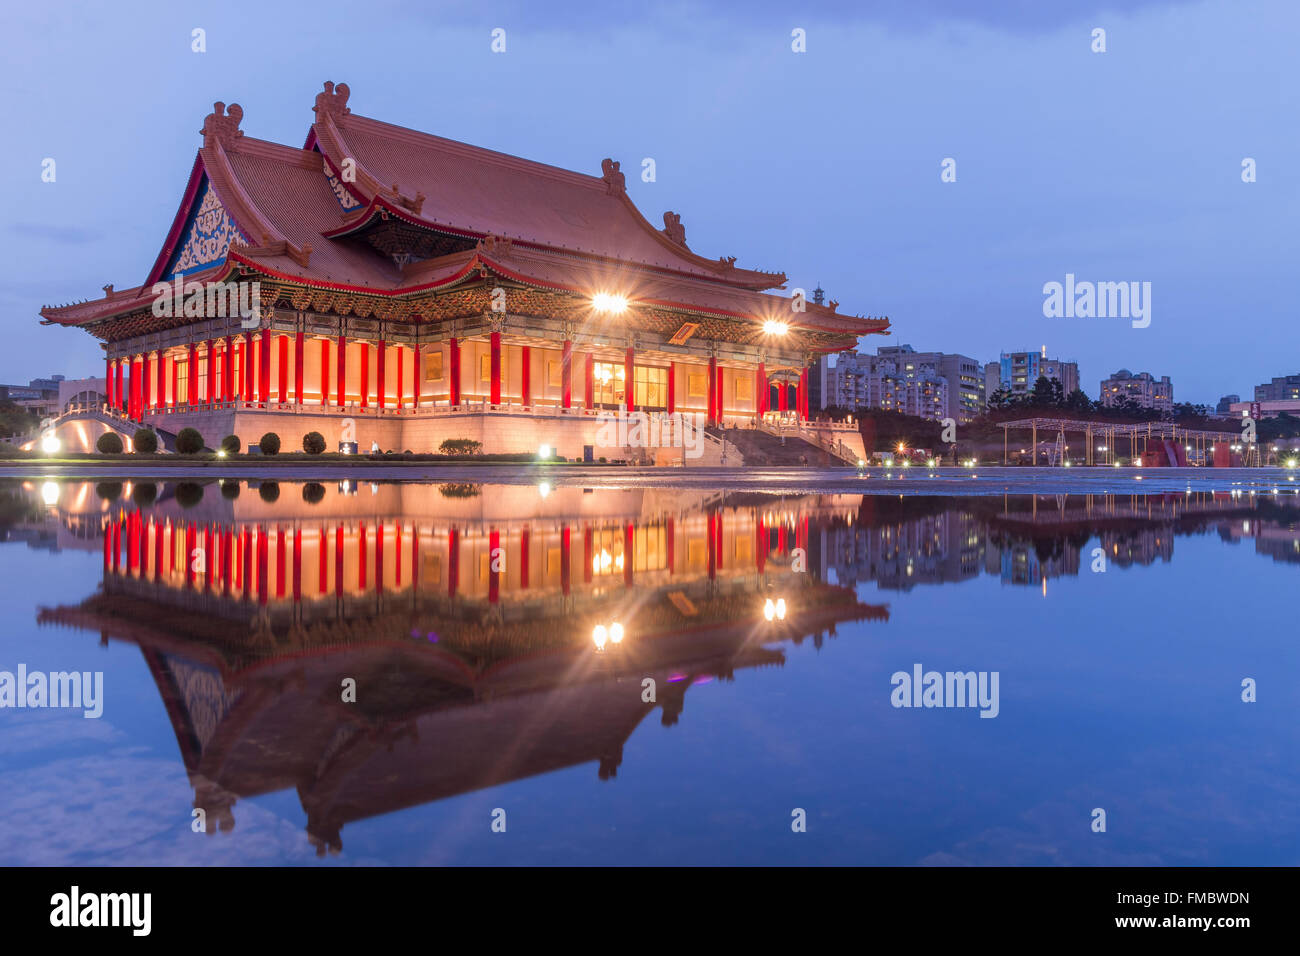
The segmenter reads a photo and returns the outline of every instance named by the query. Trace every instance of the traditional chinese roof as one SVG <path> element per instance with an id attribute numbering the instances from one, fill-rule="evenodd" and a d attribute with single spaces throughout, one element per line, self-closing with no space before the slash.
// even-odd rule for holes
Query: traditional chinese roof
<path id="1" fill-rule="evenodd" d="M 784 287 L 785 274 L 736 268 L 734 257 L 706 258 L 688 248 L 680 215 L 665 212 L 663 229 L 651 225 L 628 197 L 618 162 L 605 159 L 600 176 L 574 172 L 358 116 L 347 107 L 348 87 L 329 83 L 316 99 L 316 117 L 302 150 L 252 138 L 239 130 L 243 110 L 217 102 L 203 127 L 204 142 L 193 164 L 181 204 L 153 267 L 140 285 L 93 300 L 40 310 L 47 323 L 81 326 L 108 340 L 183 323 L 183 318 L 152 322 L 153 284 L 166 281 L 205 282 L 242 274 L 271 281 L 274 295 L 289 299 L 296 308 L 339 311 L 338 295 L 349 299 L 343 310 L 432 323 L 447 315 L 431 302 L 456 287 L 489 279 L 565 295 L 572 304 L 602 290 L 626 295 L 637 313 L 646 309 L 757 322 L 778 316 L 796 327 L 847 339 L 888 329 L 889 321 L 839 315 L 835 308 L 808 303 L 804 313 L 791 313 L 789 297 L 763 291 Z"/>

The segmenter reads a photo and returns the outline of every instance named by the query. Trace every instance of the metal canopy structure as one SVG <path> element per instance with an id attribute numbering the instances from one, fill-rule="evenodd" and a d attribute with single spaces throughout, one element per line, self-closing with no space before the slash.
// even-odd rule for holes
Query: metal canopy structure
<path id="1" fill-rule="evenodd" d="M 1187 428 L 1172 422 L 1121 423 L 1048 417 L 1037 417 L 997 423 L 1004 429 L 1004 465 L 1009 463 L 1009 436 L 1011 429 L 1030 429 L 1035 466 L 1038 458 L 1038 430 L 1042 429 L 1056 438 L 1055 445 L 1048 449 L 1049 464 L 1063 464 L 1065 460 L 1065 435 L 1072 433 L 1085 435 L 1085 465 L 1096 465 L 1095 452 L 1102 452 L 1102 464 L 1112 464 L 1116 461 L 1117 441 L 1127 438 L 1130 458 L 1135 458 L 1144 453 L 1150 440 L 1182 442 L 1203 458 L 1207 449 L 1218 443 L 1241 442 L 1241 432 Z M 1106 442 L 1101 447 L 1094 444 L 1098 437 Z M 1257 446 L 1251 445 L 1251 454 L 1257 454 Z"/>

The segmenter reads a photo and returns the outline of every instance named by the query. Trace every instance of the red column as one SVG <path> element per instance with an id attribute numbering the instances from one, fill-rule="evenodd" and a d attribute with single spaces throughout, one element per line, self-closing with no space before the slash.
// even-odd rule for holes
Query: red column
<path id="1" fill-rule="evenodd" d="M 631 412 L 635 410 L 634 400 L 635 394 L 634 371 L 634 349 L 630 346 L 626 348 L 625 359 L 625 403 L 627 412 Z"/>
<path id="2" fill-rule="evenodd" d="M 123 386 L 124 372 L 124 362 L 120 359 L 116 362 L 115 377 L 115 388 L 114 392 L 115 404 L 115 408 L 119 410 L 125 410 Z"/>
<path id="3" fill-rule="evenodd" d="M 370 345 L 363 341 L 360 345 L 360 386 L 359 390 L 360 406 L 364 408 L 368 407 L 369 379 L 369 369 Z"/>
<path id="4" fill-rule="evenodd" d="M 755 392 L 756 396 L 755 407 L 757 413 L 760 417 L 767 411 L 768 391 L 768 386 L 764 363 L 760 362 L 756 371 Z"/>
<path id="5" fill-rule="evenodd" d="M 572 408 L 572 342 L 567 339 L 563 341 L 561 366 L 562 376 L 562 408 Z"/>
<path id="6" fill-rule="evenodd" d="M 131 376 L 132 382 L 132 394 L 134 405 L 132 417 L 137 419 L 142 417 L 144 392 L 142 372 L 143 364 L 141 357 L 133 360 Z"/>
<path id="7" fill-rule="evenodd" d="M 457 338 L 453 337 L 450 340 L 449 356 L 450 362 L 449 377 L 449 404 L 457 407 L 460 403 L 460 350 Z"/>
<path id="8" fill-rule="evenodd" d="M 719 417 L 717 403 L 717 387 L 718 373 L 716 357 L 710 355 L 708 368 L 707 397 L 707 424 L 712 425 L 717 423 Z"/>
<path id="9" fill-rule="evenodd" d="M 671 414 L 675 413 L 676 395 L 675 397 L 676 385 L 676 363 L 669 363 L 668 377 L 667 412 Z"/>
<path id="10" fill-rule="evenodd" d="M 260 337 L 259 360 L 258 395 L 259 402 L 265 403 L 270 401 L 270 369 L 271 347 L 271 329 L 263 329 Z"/>
<path id="11" fill-rule="evenodd" d="M 154 375 L 152 368 L 152 361 L 149 353 L 145 353 L 143 357 L 143 376 L 142 380 L 143 394 L 142 399 L 143 409 L 146 410 L 153 408 L 152 383 Z"/>
<path id="12" fill-rule="evenodd" d="M 278 403 L 285 404 L 288 400 L 288 337 L 284 335 L 277 336 L 278 342 L 277 395 Z"/>
<path id="13" fill-rule="evenodd" d="M 230 402 L 234 399 L 233 378 L 233 338 L 229 335 L 225 337 L 223 354 L 222 387 L 221 397 L 224 402 Z"/>
<path id="14" fill-rule="evenodd" d="M 197 369 L 198 365 L 197 352 L 197 343 L 190 343 L 187 348 L 187 386 L 186 401 L 191 407 L 198 404 L 198 392 Z"/>
<path id="15" fill-rule="evenodd" d="M 491 332 L 490 337 L 490 403 L 494 405 L 501 405 L 501 341 L 499 332 Z"/>
<path id="16" fill-rule="evenodd" d="M 220 368 L 217 349 L 217 340 L 208 340 L 208 366 L 207 389 L 207 403 L 212 404 L 219 400 L 220 394 Z"/>
<path id="17" fill-rule="evenodd" d="M 521 366 L 521 404 L 528 408 L 531 404 L 531 347 L 524 346 L 521 350 L 522 359 Z"/>
<path id="18" fill-rule="evenodd" d="M 396 392 L 396 407 L 401 410 L 404 406 L 404 351 L 403 346 L 399 345 L 396 348 L 396 367 L 397 371 Z"/>
<path id="19" fill-rule="evenodd" d="M 297 405 L 303 405 L 304 367 L 304 354 L 305 342 L 304 331 L 298 330 L 295 336 L 294 368 L 295 390 L 295 400 Z"/>
<path id="20" fill-rule="evenodd" d="M 717 421 L 718 424 L 722 424 L 724 420 L 724 373 L 722 367 L 717 367 L 715 378 L 716 396 L 715 405 Z"/>
<path id="21" fill-rule="evenodd" d="M 594 355 L 586 352 L 584 366 L 584 408 L 591 409 L 594 405 Z"/>
<path id="22" fill-rule="evenodd" d="M 377 391 L 376 404 L 379 409 L 385 408 L 386 368 L 386 341 L 381 339 L 378 344 L 376 375 L 376 385 Z"/>
<path id="23" fill-rule="evenodd" d="M 113 408 L 113 384 L 114 372 L 112 359 L 106 357 L 106 373 L 105 396 L 108 406 Z"/>
<path id="24" fill-rule="evenodd" d="M 344 407 L 346 400 L 346 339 L 345 335 L 339 335 L 337 343 L 337 406 Z"/>
<path id="25" fill-rule="evenodd" d="M 328 339 L 321 339 L 320 372 L 320 402 L 322 406 L 328 406 L 329 380 L 330 369 L 329 362 L 329 352 L 330 344 Z"/>
<path id="26" fill-rule="evenodd" d="M 250 402 L 255 400 L 254 336 L 251 332 L 245 335 L 242 356 L 244 387 L 242 393 L 243 401 Z"/>
<path id="27" fill-rule="evenodd" d="M 778 383 L 778 411 L 783 412 L 788 411 L 788 385 L 783 377 Z"/>
<path id="28" fill-rule="evenodd" d="M 413 408 L 418 408 L 420 404 L 421 390 L 421 384 L 423 377 L 423 371 L 421 365 L 421 345 L 417 343 L 412 346 L 413 359 L 412 363 L 413 369 Z"/>

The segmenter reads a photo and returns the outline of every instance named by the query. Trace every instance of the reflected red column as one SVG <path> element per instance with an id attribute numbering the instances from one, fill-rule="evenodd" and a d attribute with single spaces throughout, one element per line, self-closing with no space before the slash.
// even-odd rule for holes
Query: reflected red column
<path id="1" fill-rule="evenodd" d="M 499 597 L 500 573 L 497 569 L 499 563 L 498 552 L 500 548 L 500 532 L 492 529 L 489 534 L 489 602 L 493 604 L 498 603 Z"/>
<path id="2" fill-rule="evenodd" d="M 197 539 L 197 526 L 192 522 L 187 522 L 186 526 L 184 559 L 185 565 L 185 577 L 187 586 L 192 586 L 195 581 L 195 575 L 193 557 Z"/>
<path id="3" fill-rule="evenodd" d="M 252 546 L 253 542 L 253 533 L 251 528 L 246 528 L 241 531 L 244 537 L 243 546 L 243 559 L 242 563 L 243 583 L 243 600 L 249 600 L 251 596 L 252 582 L 253 558 Z"/>
<path id="4" fill-rule="evenodd" d="M 341 524 L 336 527 L 335 544 L 335 591 L 336 597 L 342 597 L 343 593 L 344 545 L 344 531 Z"/>
<path id="5" fill-rule="evenodd" d="M 375 528 L 375 577 L 377 594 L 382 594 L 384 589 L 384 527 L 382 521 Z"/>
<path id="6" fill-rule="evenodd" d="M 712 580 L 718 576 L 718 535 L 715 534 L 718 527 L 718 515 L 711 511 L 708 514 L 708 526 L 705 532 L 708 546 L 708 579 Z"/>
<path id="7" fill-rule="evenodd" d="M 417 592 L 419 588 L 420 578 L 419 549 L 419 532 L 418 525 L 413 523 L 412 529 L 411 550 L 411 575 L 413 592 Z"/>
<path id="8" fill-rule="evenodd" d="M 222 567 L 222 585 L 223 595 L 227 597 L 230 595 L 232 580 L 232 546 L 233 532 L 228 528 L 222 531 L 222 555 L 221 559 Z"/>
<path id="9" fill-rule="evenodd" d="M 206 592 L 211 590 L 215 559 L 214 536 L 213 527 L 209 524 L 204 527 L 204 588 Z"/>
<path id="10" fill-rule="evenodd" d="M 633 583 L 634 553 L 634 526 L 630 521 L 625 524 L 624 547 L 624 580 L 625 586 L 630 588 Z"/>
<path id="11" fill-rule="evenodd" d="M 111 556 L 112 552 L 112 536 L 111 525 L 106 524 L 103 529 L 104 544 L 103 549 L 103 561 L 104 571 L 106 572 L 111 568 L 112 560 Z"/>
<path id="12" fill-rule="evenodd" d="M 269 560 L 269 535 L 265 527 L 257 526 L 257 587 L 259 604 L 266 605 L 268 598 Z"/>
<path id="13" fill-rule="evenodd" d="M 448 592 L 450 597 L 456 597 L 459 573 L 459 541 L 458 530 L 454 527 L 448 530 Z"/>
<path id="14" fill-rule="evenodd" d="M 593 533 L 590 527 L 583 529 L 584 549 L 583 578 L 584 582 L 588 584 L 592 582 L 593 566 Z"/>
<path id="15" fill-rule="evenodd" d="M 165 531 L 164 525 L 158 522 L 154 522 L 154 561 L 153 576 L 155 583 L 161 579 L 163 560 L 163 542 Z"/>
<path id="16" fill-rule="evenodd" d="M 561 577 L 562 593 L 567 596 L 570 592 L 571 582 L 571 530 L 566 524 L 561 533 Z"/>
<path id="17" fill-rule="evenodd" d="M 326 529 L 323 526 L 320 530 L 318 563 L 319 565 L 319 593 L 322 597 L 327 593 L 328 587 L 327 562 L 327 550 L 328 550 Z"/>
<path id="18" fill-rule="evenodd" d="M 666 524 L 666 537 L 667 567 L 670 575 L 675 574 L 675 518 L 669 517 Z"/>
<path id="19" fill-rule="evenodd" d="M 357 548 L 358 558 L 358 588 L 363 594 L 367 588 L 367 536 L 364 522 L 358 522 L 358 544 Z"/>
<path id="20" fill-rule="evenodd" d="M 521 533 L 520 558 L 520 585 L 521 589 L 527 589 L 529 581 L 529 565 L 530 531 L 526 526 Z"/>
<path id="21" fill-rule="evenodd" d="M 785 525 L 783 521 L 778 527 L 778 534 L 777 551 L 778 555 L 784 555 L 787 551 L 787 533 Z"/>
<path id="22" fill-rule="evenodd" d="M 715 531 L 717 542 L 716 548 L 717 562 L 717 569 L 722 570 L 724 565 L 723 558 L 723 514 L 720 510 L 716 515 Z"/>
<path id="23" fill-rule="evenodd" d="M 757 570 L 762 574 L 765 569 L 768 546 L 768 534 L 762 517 L 758 517 L 756 525 L 756 547 L 755 549 Z"/>
<path id="24" fill-rule="evenodd" d="M 276 599 L 284 599 L 286 587 L 286 550 L 285 535 L 283 527 L 277 525 L 276 538 Z"/>
<path id="25" fill-rule="evenodd" d="M 394 586 L 396 590 L 400 590 L 402 582 L 402 529 L 399 522 L 395 522 L 394 536 L 395 540 L 394 548 L 395 560 L 395 577 Z"/>
<path id="26" fill-rule="evenodd" d="M 127 517 L 127 557 L 128 573 L 133 572 L 137 569 L 139 562 L 139 525 L 137 513 L 132 512 Z"/>
<path id="27" fill-rule="evenodd" d="M 293 590 L 293 599 L 296 603 L 301 601 L 302 553 L 302 533 L 301 528 L 297 528 L 294 533 L 292 586 Z"/>
<path id="28" fill-rule="evenodd" d="M 122 519 L 120 518 L 112 523 L 112 549 L 113 553 L 112 562 L 112 567 L 114 572 L 119 572 L 121 564 L 121 523 Z"/>

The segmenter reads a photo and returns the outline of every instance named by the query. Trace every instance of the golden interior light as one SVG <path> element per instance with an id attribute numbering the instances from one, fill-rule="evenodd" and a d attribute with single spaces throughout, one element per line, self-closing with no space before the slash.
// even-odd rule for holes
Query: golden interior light
<path id="1" fill-rule="evenodd" d="M 769 319 L 763 322 L 763 332 L 769 335 L 784 335 L 789 331 L 789 327 L 788 323 L 778 320 Z"/>
<path id="2" fill-rule="evenodd" d="M 628 302 L 624 296 L 602 292 L 598 292 L 592 298 L 592 307 L 597 312 L 613 314 L 621 314 L 627 310 Z"/>

